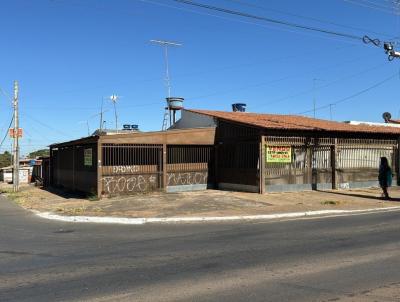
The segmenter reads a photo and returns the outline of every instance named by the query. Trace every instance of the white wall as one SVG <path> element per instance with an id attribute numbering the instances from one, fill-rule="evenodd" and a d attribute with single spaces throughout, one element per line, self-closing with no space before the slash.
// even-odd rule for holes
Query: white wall
<path id="1" fill-rule="evenodd" d="M 191 128 L 212 127 L 216 127 L 216 122 L 213 117 L 196 113 L 191 112 L 184 110 L 182 110 L 181 115 L 181 119 L 176 122 L 170 129 L 186 129 Z"/>

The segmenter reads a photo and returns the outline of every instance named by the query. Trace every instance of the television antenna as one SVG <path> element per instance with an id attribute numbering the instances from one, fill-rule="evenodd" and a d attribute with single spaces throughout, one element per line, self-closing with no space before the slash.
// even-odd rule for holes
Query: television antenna
<path id="1" fill-rule="evenodd" d="M 165 83 L 167 91 L 167 97 L 171 97 L 171 83 L 169 71 L 169 67 L 168 48 L 171 47 L 176 47 L 183 46 L 183 44 L 171 41 L 163 40 L 156 40 L 154 39 L 149 41 L 153 43 L 157 44 L 163 47 L 164 49 L 164 54 L 165 66 L 166 70 L 165 71 Z"/>
<path id="2" fill-rule="evenodd" d="M 167 129 L 168 123 L 168 118 L 169 120 L 170 125 L 172 124 L 171 117 L 171 110 L 170 106 L 171 94 L 171 82 L 169 68 L 168 47 L 178 47 L 183 45 L 182 43 L 172 42 L 174 41 L 160 40 L 150 40 L 150 42 L 154 43 L 164 48 L 165 72 L 165 84 L 167 92 L 167 98 L 166 96 L 167 105 L 165 109 L 162 126 L 163 131 Z M 174 112 L 174 117 L 175 115 L 175 110 Z"/>
<path id="3" fill-rule="evenodd" d="M 90 132 L 89 121 L 87 120 L 83 121 L 79 121 L 78 124 L 86 124 L 87 128 L 88 137 L 89 135 L 90 137 Z"/>
<path id="4" fill-rule="evenodd" d="M 316 116 L 316 82 L 319 81 L 324 81 L 323 79 L 315 78 L 313 78 L 313 117 L 315 120 Z"/>
<path id="5" fill-rule="evenodd" d="M 117 128 L 115 128 L 118 134 L 118 119 L 116 107 L 116 104 L 120 97 L 116 94 L 112 94 L 109 98 L 113 104 L 114 108 L 115 118 L 115 127 Z"/>

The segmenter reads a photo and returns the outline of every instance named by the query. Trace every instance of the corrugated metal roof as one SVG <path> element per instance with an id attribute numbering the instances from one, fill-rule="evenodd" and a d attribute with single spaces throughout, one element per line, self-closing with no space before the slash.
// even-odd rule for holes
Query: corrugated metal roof
<path id="1" fill-rule="evenodd" d="M 353 125 L 346 123 L 311 118 L 302 116 L 292 115 L 265 114 L 242 112 L 230 112 L 206 110 L 184 109 L 190 112 L 206 115 L 225 120 L 268 129 L 285 130 L 317 131 L 341 132 L 390 134 L 396 134 L 400 135 L 400 128 L 379 126 L 363 124 L 357 125 Z"/>

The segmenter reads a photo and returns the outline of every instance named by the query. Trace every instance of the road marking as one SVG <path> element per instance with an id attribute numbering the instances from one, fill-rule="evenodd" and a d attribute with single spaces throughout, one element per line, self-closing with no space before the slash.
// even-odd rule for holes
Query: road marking
<path id="1" fill-rule="evenodd" d="M 283 213 L 259 215 L 220 216 L 214 217 L 176 217 L 154 218 L 135 218 L 113 217 L 80 216 L 67 216 L 59 215 L 48 212 L 43 212 L 33 211 L 38 217 L 54 220 L 69 222 L 103 223 L 115 224 L 119 224 L 142 225 L 148 223 L 180 223 L 203 222 L 219 222 L 228 221 L 251 220 L 267 220 L 287 218 L 300 218 L 323 215 L 327 217 L 360 214 L 364 214 L 382 212 L 386 212 L 396 210 L 400 210 L 400 206 L 394 206 L 396 207 L 375 208 L 359 210 L 325 210 L 301 212 Z"/>

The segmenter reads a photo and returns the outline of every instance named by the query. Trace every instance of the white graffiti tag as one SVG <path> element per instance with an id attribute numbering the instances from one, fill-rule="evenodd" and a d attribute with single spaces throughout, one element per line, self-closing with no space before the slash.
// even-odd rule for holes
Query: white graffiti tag
<path id="1" fill-rule="evenodd" d="M 137 166 L 113 166 L 112 169 L 113 174 L 134 173 L 139 171 L 139 167 Z"/>
<path id="2" fill-rule="evenodd" d="M 167 181 L 168 186 L 188 185 L 199 184 L 207 184 L 208 174 L 207 172 L 187 172 L 185 173 L 169 173 L 168 176 L 168 183 Z"/>
<path id="3" fill-rule="evenodd" d="M 157 187 L 157 178 L 152 175 L 148 177 L 141 175 L 137 175 L 133 176 L 118 176 L 120 177 L 112 176 L 106 176 L 101 179 L 105 193 L 110 194 L 124 193 L 133 192 L 144 192 Z"/>

